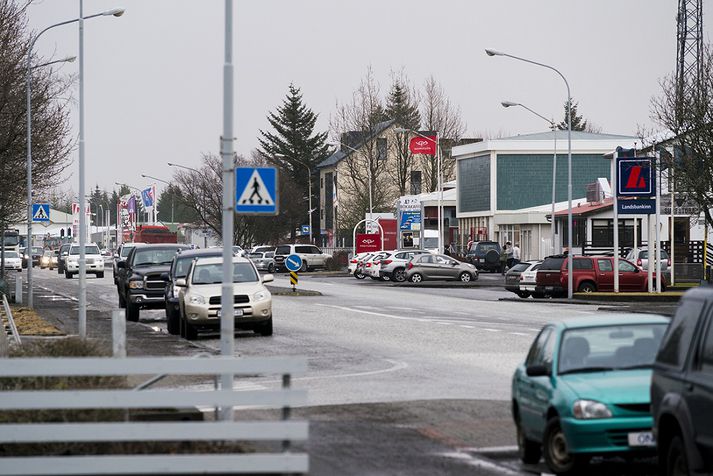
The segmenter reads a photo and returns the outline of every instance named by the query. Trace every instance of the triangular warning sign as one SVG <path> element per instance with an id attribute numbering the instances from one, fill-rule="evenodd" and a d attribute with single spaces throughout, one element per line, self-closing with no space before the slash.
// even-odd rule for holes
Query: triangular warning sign
<path id="1" fill-rule="evenodd" d="M 257 170 L 254 170 L 238 200 L 238 205 L 269 206 L 274 206 L 274 200 Z"/>
<path id="2" fill-rule="evenodd" d="M 33 220 L 40 221 L 49 220 L 49 217 L 46 212 L 44 207 L 40 206 L 39 206 L 33 216 Z"/>

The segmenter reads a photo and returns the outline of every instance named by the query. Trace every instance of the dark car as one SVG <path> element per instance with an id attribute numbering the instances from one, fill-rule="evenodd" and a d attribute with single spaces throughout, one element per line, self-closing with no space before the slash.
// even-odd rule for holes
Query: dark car
<path id="1" fill-rule="evenodd" d="M 537 263 L 536 261 L 528 262 L 519 263 L 510 268 L 505 275 L 505 289 L 514 293 L 520 297 L 525 298 L 529 297 L 529 292 L 520 290 L 521 274 Z"/>
<path id="2" fill-rule="evenodd" d="M 58 263 L 57 266 L 58 274 L 65 274 L 65 264 L 66 264 L 65 260 L 69 253 L 71 247 L 71 243 L 64 243 L 59 249 Z"/>
<path id="3" fill-rule="evenodd" d="M 32 266 L 38 266 L 39 264 L 40 259 L 43 255 L 44 251 L 43 247 L 39 246 L 32 246 L 31 248 Z"/>
<path id="4" fill-rule="evenodd" d="M 119 262 L 126 260 L 130 252 L 137 243 L 129 242 L 127 243 L 122 243 L 117 250 L 112 263 L 113 279 L 115 284 L 118 284 L 120 275 L 122 274 L 118 265 Z"/>
<path id="5" fill-rule="evenodd" d="M 167 322 L 167 329 L 170 334 L 177 335 L 180 331 L 180 313 L 178 291 L 176 284 L 176 279 L 185 279 L 192 262 L 197 258 L 210 257 L 222 257 L 222 248 L 209 248 L 207 249 L 183 249 L 178 251 L 175 255 L 170 266 L 170 270 L 163 277 L 166 281 L 164 296 L 165 307 Z"/>
<path id="6" fill-rule="evenodd" d="M 713 287 L 689 290 L 682 298 L 676 313 L 664 337 L 654 365 L 651 389 L 651 400 L 661 475 L 713 475 Z"/>
<path id="7" fill-rule="evenodd" d="M 466 259 L 474 265 L 480 270 L 486 270 L 492 272 L 500 271 L 500 258 L 501 248 L 498 242 L 492 241 L 480 241 L 472 243 L 466 254 Z"/>
<path id="8" fill-rule="evenodd" d="M 166 275 L 169 271 L 174 257 L 177 251 L 187 249 L 189 245 L 165 244 L 136 244 L 129 253 L 126 259 L 117 263 L 119 273 L 117 287 L 119 299 L 119 306 L 126 309 L 126 317 L 128 321 L 139 321 L 140 309 L 156 309 L 165 308 L 165 290 L 167 281 Z"/>

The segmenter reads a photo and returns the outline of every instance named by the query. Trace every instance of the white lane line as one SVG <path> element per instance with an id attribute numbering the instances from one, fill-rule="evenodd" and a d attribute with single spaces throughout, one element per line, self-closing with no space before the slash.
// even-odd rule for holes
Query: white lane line
<path id="1" fill-rule="evenodd" d="M 436 324 L 441 325 L 450 326 L 451 324 L 451 323 L 439 321 L 435 321 Z"/>
<path id="2" fill-rule="evenodd" d="M 476 328 L 475 326 L 465 325 L 459 325 L 459 327 L 471 329 L 475 329 Z"/>
<path id="3" fill-rule="evenodd" d="M 351 378 L 376 375 L 399 371 L 410 367 L 407 363 L 390 359 L 382 359 L 391 364 L 388 368 L 370 371 L 348 373 L 344 374 L 338 374 L 318 376 L 297 377 L 293 377 L 291 381 L 302 381 L 319 380 L 337 378 Z M 274 380 L 261 380 L 260 383 L 283 383 L 279 378 Z"/>
<path id="4" fill-rule="evenodd" d="M 412 311 L 419 311 L 421 310 L 413 308 L 407 307 L 389 306 L 386 307 L 389 309 L 399 310 Z"/>
<path id="5" fill-rule="evenodd" d="M 508 333 L 512 335 L 525 336 L 530 336 L 530 334 L 518 332 L 510 332 Z"/>
<path id="6" fill-rule="evenodd" d="M 470 313 L 457 311 L 453 311 L 454 314 L 462 315 L 466 315 L 466 316 L 470 315 Z"/>
<path id="7" fill-rule="evenodd" d="M 518 451 L 518 447 L 514 445 L 512 446 L 504 446 L 482 447 L 469 447 L 459 448 L 461 451 L 465 451 L 471 453 L 480 453 L 484 454 L 493 453 L 513 453 Z"/>
<path id="8" fill-rule="evenodd" d="M 440 453 L 441 456 L 460 460 L 469 465 L 479 468 L 484 469 L 508 476 L 520 476 L 530 474 L 517 471 L 514 471 L 493 461 L 462 452 L 450 452 L 446 453 Z"/>
<path id="9" fill-rule="evenodd" d="M 486 328 L 482 328 L 483 331 L 492 332 L 500 332 L 502 331 L 498 329 Z"/>

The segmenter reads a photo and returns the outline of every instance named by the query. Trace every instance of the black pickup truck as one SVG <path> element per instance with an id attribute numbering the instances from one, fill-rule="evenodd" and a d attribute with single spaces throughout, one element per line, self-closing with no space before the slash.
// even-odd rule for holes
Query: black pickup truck
<path id="1" fill-rule="evenodd" d="M 126 309 L 126 320 L 135 322 L 139 320 L 140 309 L 160 309 L 165 307 L 165 290 L 167 281 L 165 273 L 169 272 L 173 258 L 178 250 L 187 249 L 188 245 L 166 244 L 148 244 L 135 246 L 124 261 L 118 262 L 117 290 L 119 298 L 119 306 Z"/>

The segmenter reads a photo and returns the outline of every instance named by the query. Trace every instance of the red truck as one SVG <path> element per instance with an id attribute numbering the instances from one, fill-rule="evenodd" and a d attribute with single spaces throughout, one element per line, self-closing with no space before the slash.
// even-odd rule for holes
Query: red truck
<path id="1" fill-rule="evenodd" d="M 167 226 L 155 225 L 138 225 L 135 233 L 134 233 L 131 241 L 139 243 L 150 243 L 154 244 L 167 243 L 172 244 L 177 242 L 177 233 L 170 231 Z"/>
<path id="2" fill-rule="evenodd" d="M 575 256 L 573 263 L 573 288 L 578 292 L 614 291 L 614 258 L 610 256 Z M 537 271 L 535 293 L 553 297 L 567 296 L 568 274 L 568 256 L 559 255 L 547 257 Z M 648 292 L 648 273 L 633 263 L 624 259 L 619 259 L 619 290 L 623 292 Z M 665 276 L 662 280 L 662 290 L 666 288 Z M 655 285 L 656 274 L 653 275 Z"/>

